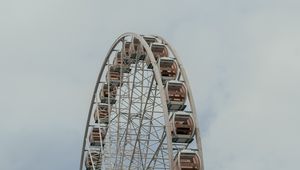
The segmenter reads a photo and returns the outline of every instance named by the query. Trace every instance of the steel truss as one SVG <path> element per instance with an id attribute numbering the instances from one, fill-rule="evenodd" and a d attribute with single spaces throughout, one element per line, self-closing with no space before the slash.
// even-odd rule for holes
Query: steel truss
<path id="1" fill-rule="evenodd" d="M 199 170 L 204 170 L 203 165 L 202 147 L 199 126 L 197 122 L 197 113 L 185 71 L 177 54 L 173 48 L 162 38 L 158 36 L 149 36 L 157 42 L 165 46 L 172 55 L 168 56 L 178 63 L 178 75 L 175 81 L 183 82 L 187 90 L 187 97 L 186 106 L 183 112 L 190 113 L 194 121 L 195 131 L 189 142 L 174 142 L 174 136 L 169 118 L 176 114 L 177 110 L 171 110 L 167 101 L 166 88 L 166 84 L 163 80 L 157 59 L 152 51 L 150 43 L 146 41 L 146 36 L 140 35 L 133 33 L 125 33 L 114 42 L 107 55 L 100 71 L 94 91 L 89 111 L 85 132 L 81 157 L 80 170 L 87 169 L 95 170 L 102 169 L 180 169 L 183 165 L 177 166 L 175 159 L 180 152 L 187 149 L 199 156 L 200 161 L 199 166 Z M 107 89 L 115 88 L 116 83 L 105 75 L 110 75 L 111 67 L 115 66 L 114 59 L 118 51 L 123 52 L 126 42 L 133 42 L 138 41 L 142 49 L 145 53 L 145 57 L 142 59 L 142 53 L 137 53 L 135 57 L 131 57 L 128 66 L 130 71 L 123 70 L 126 64 L 122 65 L 120 72 L 121 77 L 117 86 L 116 95 L 108 89 L 108 96 L 105 101 L 100 95 L 105 85 L 107 85 Z M 108 110 L 108 122 L 104 122 L 97 114 L 96 118 L 93 114 L 99 105 L 103 104 L 107 104 Z M 90 140 L 91 131 L 96 128 L 99 134 L 96 139 L 100 141 L 94 145 Z M 147 64 L 146 59 L 150 61 L 151 65 Z M 122 62 L 126 56 L 122 54 Z"/>

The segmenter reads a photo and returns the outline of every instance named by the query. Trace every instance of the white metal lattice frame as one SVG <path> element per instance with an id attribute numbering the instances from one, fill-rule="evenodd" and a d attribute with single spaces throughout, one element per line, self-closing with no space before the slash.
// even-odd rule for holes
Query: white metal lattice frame
<path id="1" fill-rule="evenodd" d="M 119 89 L 117 101 L 118 100 L 118 106 L 113 106 L 112 109 L 115 110 L 115 117 L 110 116 L 109 121 L 111 121 L 112 119 L 117 120 L 117 123 L 109 123 L 108 131 L 109 131 L 106 138 L 108 138 L 108 151 L 104 150 L 105 153 L 108 153 L 109 156 L 104 154 L 104 157 L 100 156 L 102 164 L 105 164 L 106 159 L 110 159 L 110 162 L 107 164 L 107 169 L 121 169 L 125 164 L 128 169 L 135 169 L 136 168 L 149 169 L 155 166 L 155 169 L 158 169 L 161 165 L 162 169 L 174 169 L 174 166 L 173 160 L 176 153 L 178 153 L 178 148 L 182 149 L 187 148 L 189 145 L 173 145 L 171 136 L 171 126 L 169 122 L 169 111 L 167 106 L 164 86 L 160 75 L 160 70 L 156 63 L 154 56 L 148 44 L 143 37 L 134 33 L 126 33 L 117 38 L 109 50 L 101 67 L 94 90 L 89 110 L 83 142 L 82 154 L 81 154 L 80 170 L 83 170 L 85 155 L 88 154 L 91 156 L 90 150 L 91 148 L 88 145 L 88 132 L 92 125 L 92 114 L 95 107 L 100 85 L 104 83 L 100 81 L 103 76 L 105 69 L 109 67 L 109 61 L 117 45 L 120 43 L 123 43 L 126 37 L 137 38 L 145 50 L 148 58 L 149 56 L 152 66 L 152 75 L 145 77 L 147 75 L 145 68 L 144 63 L 138 62 L 135 64 L 134 73 L 129 73 L 127 79 L 124 78 L 124 81 L 132 81 L 132 84 L 128 83 L 128 90 Z M 198 153 L 201 162 L 201 170 L 204 170 L 204 167 L 203 167 L 202 144 L 201 143 L 200 131 L 194 101 L 188 81 L 186 73 L 182 64 L 174 48 L 170 46 L 169 43 L 159 36 L 153 36 L 166 45 L 171 52 L 178 64 L 183 81 L 184 81 L 187 88 L 188 101 L 189 100 L 190 108 L 194 118 L 196 129 L 195 129 L 195 139 L 196 139 L 195 148 Z M 121 99 L 126 96 L 126 92 L 130 99 L 127 106 L 129 107 L 129 112 L 128 115 L 121 115 Z M 138 124 L 132 121 L 131 121 L 131 110 L 135 109 L 140 110 L 140 119 Z M 133 139 L 132 151 L 128 152 L 130 158 L 124 164 L 124 157 L 126 156 L 126 143 L 132 139 Z M 133 96 L 139 93 L 141 96 L 140 108 L 133 103 Z M 137 78 L 140 82 L 142 87 L 141 90 L 134 89 Z M 147 102 L 152 105 L 152 113 L 146 113 Z M 143 138 L 139 136 L 146 132 L 146 137 L 144 148 L 141 148 Z M 123 132 L 123 137 L 125 133 L 125 141 L 122 143 L 121 133 L 124 126 L 126 131 Z M 158 113 L 161 108 L 162 117 L 153 117 L 155 113 Z M 136 74 L 139 74 L 138 68 L 142 70 L 142 74 L 139 75 L 143 77 L 140 80 Z M 149 122 L 157 122 L 157 124 L 150 123 L 147 125 L 143 122 L 148 122 L 145 119 L 146 118 L 150 120 Z M 131 130 L 134 129 L 136 136 L 134 137 L 129 130 L 131 128 Z M 123 126 L 121 120 L 127 120 L 127 124 Z M 151 155 L 150 152 L 154 153 L 149 161 L 147 155 Z M 146 104 L 143 105 L 143 96 L 146 97 Z M 102 142 L 105 142 L 101 140 L 101 147 L 99 150 L 103 151 Z M 148 89 L 147 94 L 144 95 L 144 90 Z M 163 128 L 161 132 L 155 128 Z M 117 134 L 113 136 L 113 130 L 115 130 Z M 114 149 L 118 152 L 114 153 L 111 151 Z M 112 159 L 112 155 L 115 154 L 114 161 Z M 118 154 L 122 154 L 119 161 Z M 142 153 L 142 149 L 145 149 L 145 153 Z M 139 165 L 145 163 L 141 168 Z M 93 169 L 96 169 L 93 162 Z M 116 142 L 114 143 L 114 137 L 116 138 Z M 113 143 L 115 148 L 111 148 Z M 162 157 L 159 157 L 158 153 L 160 153 Z M 153 146 L 148 145 L 152 142 Z M 108 103 L 110 108 L 110 99 Z M 116 144 L 124 144 L 121 146 Z M 135 158 L 137 154 L 139 158 Z M 148 82 L 148 87 L 145 85 Z M 157 99 L 160 103 L 157 103 Z M 131 107 L 137 107 L 132 109 Z M 150 140 L 156 140 L 155 142 Z M 109 98 L 111 94 L 109 93 Z M 141 159 L 138 161 L 136 159 Z M 107 84 L 110 86 L 110 83 Z"/>

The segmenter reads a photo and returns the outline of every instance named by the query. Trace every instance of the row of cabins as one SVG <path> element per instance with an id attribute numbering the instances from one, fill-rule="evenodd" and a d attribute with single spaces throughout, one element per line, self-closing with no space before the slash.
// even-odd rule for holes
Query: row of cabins
<path id="1" fill-rule="evenodd" d="M 105 126 L 101 127 L 93 127 L 90 132 L 89 135 L 89 140 L 91 148 L 95 147 L 99 148 L 100 147 L 101 149 L 88 152 L 85 163 L 86 165 L 86 169 L 89 170 L 97 170 L 101 169 L 102 160 L 101 162 L 101 160 L 103 148 L 105 145 L 104 141 L 107 133 L 107 127 L 109 119 L 109 115 L 111 111 L 109 106 L 105 103 L 100 103 L 95 110 L 94 115 L 94 119 L 95 123 L 100 123 Z"/>
<path id="2" fill-rule="evenodd" d="M 178 65 L 175 59 L 169 57 L 168 49 L 164 44 L 158 43 L 154 37 L 147 37 L 143 37 L 150 47 L 160 70 L 162 81 L 165 87 L 168 108 L 169 112 L 173 112 L 169 119 L 171 126 L 172 142 L 177 143 L 192 143 L 195 132 L 195 125 L 192 113 L 183 112 L 186 106 L 185 103 L 187 99 L 187 90 L 184 82 L 178 81 L 175 79 L 178 77 L 179 71 Z M 148 68 L 152 69 L 153 67 L 149 57 L 146 57 L 147 52 L 142 46 L 138 39 L 134 38 L 132 42 L 125 42 L 121 51 L 116 53 L 113 63 L 113 65 L 109 66 L 106 77 L 107 83 L 103 85 L 99 95 L 102 104 L 98 105 L 94 113 L 94 117 L 95 123 L 108 124 L 109 120 L 109 115 L 111 111 L 109 105 L 112 105 L 116 103 L 116 98 L 118 87 L 122 86 L 123 74 L 131 72 L 130 65 L 142 60 L 146 62 Z M 195 151 L 187 150 L 181 150 L 175 157 L 174 161 L 176 170 L 200 170 L 200 160 L 198 155 Z M 105 139 L 107 128 L 93 128 L 90 133 L 90 137 L 89 138 L 91 146 L 104 146 L 103 140 Z M 99 167 L 101 166 L 100 157 L 99 151 L 97 152 L 91 152 L 87 157 L 86 162 L 86 166 L 88 170 Z"/>

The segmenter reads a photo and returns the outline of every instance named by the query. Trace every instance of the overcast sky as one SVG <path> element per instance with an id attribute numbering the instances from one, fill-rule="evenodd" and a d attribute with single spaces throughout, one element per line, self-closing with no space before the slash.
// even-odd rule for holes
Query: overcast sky
<path id="1" fill-rule="evenodd" d="M 145 1 L 137 0 L 133 1 L 69 0 L 0 0 L 0 163 L 0 169 L 21 170 L 76 170 L 79 166 L 83 135 L 90 101 L 98 72 L 105 55 L 115 38 L 125 32 L 134 32 L 144 34 L 157 34 L 163 36 L 173 45 L 180 55 L 188 74 L 197 107 L 201 130 L 206 170 L 300 170 L 300 131 L 300 1 L 296 0 L 251 0 L 246 1 L 238 0 L 181 1 L 177 0 L 164 1 L 160 0 Z"/>

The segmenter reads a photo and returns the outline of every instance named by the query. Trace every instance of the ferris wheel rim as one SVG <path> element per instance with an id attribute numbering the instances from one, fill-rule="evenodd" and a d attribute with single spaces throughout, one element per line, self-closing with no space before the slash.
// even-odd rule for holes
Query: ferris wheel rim
<path id="1" fill-rule="evenodd" d="M 113 43 L 110 48 L 105 57 L 99 73 L 97 79 L 90 105 L 88 116 L 86 123 L 85 131 L 83 141 L 80 164 L 80 170 L 82 170 L 84 163 L 84 156 L 86 149 L 86 141 L 87 139 L 90 120 L 93 110 L 94 103 L 96 96 L 100 83 L 99 83 L 103 75 L 105 68 L 110 57 L 115 48 L 121 41 L 130 36 L 139 40 L 142 46 L 144 47 L 153 67 L 153 75 L 158 85 L 158 86 L 163 104 L 164 119 L 166 124 L 167 141 L 168 147 L 169 167 L 173 169 L 173 164 L 172 162 L 173 158 L 172 145 L 172 141 L 170 141 L 171 135 L 170 124 L 168 121 L 168 110 L 167 106 L 164 86 L 162 81 L 161 74 L 157 65 L 156 64 L 156 60 L 150 47 L 143 37 L 143 36 L 131 32 L 127 32 L 119 36 Z M 166 40 L 159 36 L 155 35 L 152 36 L 162 41 L 163 44 L 167 46 L 175 58 L 178 63 L 178 66 L 183 79 L 187 88 L 187 97 L 189 98 L 191 109 L 194 114 L 196 125 L 198 122 L 194 100 L 188 79 L 186 73 L 179 56 L 175 50 Z M 199 127 L 198 125 L 196 130 L 197 144 L 199 150 L 199 154 L 201 161 L 201 169 L 203 170 L 203 162 L 202 147 Z"/>
<path id="2" fill-rule="evenodd" d="M 126 37 L 131 36 L 138 39 L 141 43 L 145 49 L 153 67 L 154 76 L 158 85 L 160 92 L 160 97 L 162 98 L 163 106 L 163 112 L 168 114 L 168 108 L 167 108 L 165 92 L 163 84 L 161 79 L 161 75 L 159 71 L 158 67 L 156 64 L 154 56 L 149 46 L 142 36 L 132 32 L 128 32 L 119 36 L 114 42 L 111 46 L 105 58 L 103 63 L 99 74 L 98 75 L 97 81 L 94 90 L 93 95 L 90 106 L 89 111 L 88 117 L 86 123 L 85 131 L 82 148 L 81 155 L 80 166 L 80 170 L 82 170 L 83 166 L 85 148 L 86 144 L 86 139 L 88 134 L 89 120 L 90 117 L 92 113 L 93 106 L 96 95 L 95 95 L 99 86 L 99 82 L 102 76 L 107 62 L 110 57 L 113 50 L 120 41 Z M 164 114 L 164 119 L 166 124 L 166 128 L 168 147 L 168 151 L 169 161 L 170 159 L 171 161 L 173 157 L 172 148 L 172 143 L 169 139 L 171 138 L 171 133 L 170 126 L 168 121 L 168 115 Z M 173 164 L 172 164 L 170 160 L 170 168 L 172 168 Z"/>
<path id="3" fill-rule="evenodd" d="M 182 64 L 181 58 L 173 46 L 166 40 L 162 37 L 157 35 L 152 35 L 163 41 L 168 47 L 173 55 L 176 59 L 178 63 L 178 67 L 179 67 L 183 78 L 186 83 L 186 85 L 188 97 L 190 101 L 192 111 L 195 112 L 194 116 L 195 118 L 195 123 L 199 125 L 198 122 L 198 117 L 196 113 L 196 109 L 194 98 L 192 94 L 192 92 L 185 68 L 183 66 L 183 62 Z M 203 157 L 202 142 L 200 133 L 200 129 L 197 125 L 196 133 L 197 133 L 196 137 L 198 138 L 197 141 L 198 148 L 199 150 L 199 154 L 201 161 L 201 166 L 202 170 L 204 169 L 204 162 Z"/>

